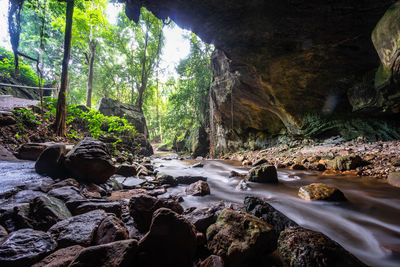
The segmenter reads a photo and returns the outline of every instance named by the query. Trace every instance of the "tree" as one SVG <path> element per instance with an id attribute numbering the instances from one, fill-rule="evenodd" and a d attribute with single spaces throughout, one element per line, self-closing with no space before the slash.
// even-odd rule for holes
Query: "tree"
<path id="1" fill-rule="evenodd" d="M 8 22 L 10 38 L 11 43 L 14 54 L 15 73 L 17 77 L 19 73 L 19 66 L 18 51 L 20 39 L 21 25 L 21 12 L 24 2 L 24 0 L 10 0 L 9 5 L 8 18 Z"/>
<path id="2" fill-rule="evenodd" d="M 58 97 L 56 116 L 55 126 L 56 128 L 56 132 L 57 136 L 65 136 L 66 130 L 66 96 L 67 92 L 66 92 L 68 80 L 68 68 L 70 56 L 71 46 L 71 38 L 73 18 L 74 4 L 74 0 L 67 0 L 66 13 L 66 24 L 65 28 L 64 49 L 64 55 L 62 65 L 62 69 L 60 89 Z"/>

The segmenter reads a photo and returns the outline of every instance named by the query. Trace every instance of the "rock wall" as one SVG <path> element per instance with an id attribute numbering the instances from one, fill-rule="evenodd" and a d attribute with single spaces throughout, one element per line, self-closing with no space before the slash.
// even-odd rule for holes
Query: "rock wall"
<path id="1" fill-rule="evenodd" d="M 98 109 L 103 115 L 110 116 L 115 116 L 123 118 L 126 118 L 129 122 L 133 124 L 138 132 L 145 135 L 148 139 L 149 135 L 145 117 L 135 106 L 128 104 L 122 103 L 117 100 L 106 98 L 102 98 L 98 105 Z"/>
<path id="2" fill-rule="evenodd" d="M 212 86 L 211 103 L 213 119 L 211 144 L 217 154 L 234 148 L 241 144 L 255 142 L 278 133 L 283 130 L 290 134 L 304 134 L 304 129 L 310 128 L 308 116 L 322 116 L 328 118 L 342 114 L 346 118 L 351 111 L 367 112 L 367 116 L 392 114 L 397 120 L 399 112 L 394 103 L 384 106 L 375 103 L 387 103 L 388 98 L 399 91 L 398 85 L 387 94 L 376 94 L 374 79 L 380 61 L 371 40 L 371 34 L 380 19 L 396 0 L 364 0 L 354 1 L 340 0 L 334 1 L 306 0 L 254 0 L 250 1 L 228 0 L 217 1 L 205 0 L 127 0 L 126 14 L 132 19 L 138 20 L 140 7 L 144 6 L 160 18 L 170 17 L 180 26 L 191 30 L 198 35 L 206 42 L 213 43 L 217 49 L 212 58 L 214 81 Z M 322 126 L 320 132 L 325 131 Z"/>

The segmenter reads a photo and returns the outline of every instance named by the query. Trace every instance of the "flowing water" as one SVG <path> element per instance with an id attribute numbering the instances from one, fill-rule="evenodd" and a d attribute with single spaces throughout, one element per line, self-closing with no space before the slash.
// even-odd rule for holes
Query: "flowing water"
<path id="1" fill-rule="evenodd" d="M 270 204 L 303 227 L 322 232 L 340 244 L 368 265 L 375 266 L 400 266 L 400 188 L 396 188 L 371 178 L 349 177 L 333 177 L 319 176 L 317 172 L 304 171 L 278 170 L 279 185 L 248 183 L 248 189 L 244 191 L 236 189 L 240 179 L 228 177 L 232 170 L 245 174 L 249 168 L 242 167 L 239 162 L 220 160 L 202 160 L 204 168 L 189 168 L 193 164 L 200 161 L 176 159 L 176 154 L 158 154 L 154 156 L 153 162 L 159 172 L 176 176 L 187 175 L 207 177 L 211 191 L 211 195 L 200 197 L 188 196 L 184 197 L 185 201 L 181 203 L 185 208 L 205 206 L 212 202 L 222 200 L 242 204 L 245 196 L 255 196 L 268 199 Z M 316 182 L 320 182 L 337 187 L 344 193 L 348 201 L 344 203 L 319 201 L 311 202 L 300 199 L 297 195 L 299 187 Z M 168 189 L 168 194 L 180 194 L 185 190 L 183 186 Z"/>

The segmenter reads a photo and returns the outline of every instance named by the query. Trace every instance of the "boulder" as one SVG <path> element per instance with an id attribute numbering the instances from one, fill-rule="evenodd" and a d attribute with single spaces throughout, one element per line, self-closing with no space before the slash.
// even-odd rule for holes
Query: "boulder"
<path id="1" fill-rule="evenodd" d="M 74 187 L 78 189 L 80 187 L 80 183 L 75 179 L 71 178 L 67 178 L 67 179 L 62 180 L 59 182 L 55 183 L 51 185 L 50 186 L 48 191 L 50 191 L 50 190 L 66 186 L 70 186 Z"/>
<path id="2" fill-rule="evenodd" d="M 67 176 L 67 171 L 63 167 L 64 158 L 66 153 L 66 145 L 56 144 L 58 145 L 53 145 L 45 148 L 40 154 L 35 164 L 35 169 L 38 174 L 45 175 L 55 178 L 62 178 Z"/>
<path id="3" fill-rule="evenodd" d="M 188 185 L 196 182 L 201 180 L 203 181 L 207 181 L 207 178 L 202 176 L 179 176 L 175 178 L 177 179 L 175 180 L 179 183 L 177 184 L 188 184 Z"/>
<path id="4" fill-rule="evenodd" d="M 73 177 L 81 180 L 98 184 L 104 183 L 115 173 L 116 169 L 112 161 L 108 150 L 105 144 L 100 141 L 87 137 L 80 142 L 67 154 L 64 162 L 64 166 Z"/>
<path id="5" fill-rule="evenodd" d="M 215 255 L 210 255 L 210 256 L 205 259 L 205 260 L 200 263 L 200 267 L 224 267 L 224 263 L 223 259 L 219 256 Z"/>
<path id="6" fill-rule="evenodd" d="M 30 210 L 29 203 L 11 203 L 9 204 L 4 204 L 0 206 L 0 224 L 9 232 L 13 232 L 19 229 L 28 228 L 33 228 L 33 221 L 30 217 Z"/>
<path id="7" fill-rule="evenodd" d="M 101 199 L 97 201 L 92 199 L 93 200 L 83 200 L 73 201 L 67 202 L 67 206 L 71 211 L 73 215 L 78 215 L 86 213 L 90 211 L 98 210 L 102 210 L 108 213 L 111 213 L 118 217 L 121 217 L 122 210 L 122 206 L 120 202 L 116 201 L 108 201 Z"/>
<path id="8" fill-rule="evenodd" d="M 130 177 L 135 176 L 137 175 L 137 171 L 136 166 L 133 165 L 123 164 L 117 169 L 116 174 L 126 177 Z"/>
<path id="9" fill-rule="evenodd" d="M 313 231 L 298 226 L 296 227 L 291 227 L 281 232 L 278 241 L 278 251 L 283 262 L 288 266 L 362 266 L 366 266 L 337 243 L 321 233 Z"/>
<path id="10" fill-rule="evenodd" d="M 30 211 L 31 215 L 34 220 L 34 225 L 35 229 L 39 229 L 45 231 L 47 231 L 51 226 L 60 221 L 67 219 L 72 216 L 70 212 L 66 206 L 65 206 L 64 202 L 56 198 L 49 196 L 39 196 L 34 199 L 30 204 Z"/>
<path id="11" fill-rule="evenodd" d="M 94 246 L 83 249 L 73 261 L 69 266 L 70 267 L 102 266 L 114 267 L 118 267 L 141 266 L 135 264 L 135 258 L 137 251 L 137 240 L 125 240 L 123 241 L 118 241 L 102 245 Z"/>
<path id="12" fill-rule="evenodd" d="M 48 194 L 48 195 L 62 200 L 65 202 L 80 200 L 84 200 L 85 199 L 80 193 L 79 189 L 73 186 L 62 186 L 64 187 L 55 188 L 49 191 Z"/>
<path id="13" fill-rule="evenodd" d="M 177 186 L 178 184 L 178 182 L 173 176 L 165 174 L 160 174 L 162 175 L 157 175 L 157 182 L 162 185 Z"/>
<path id="14" fill-rule="evenodd" d="M 70 264 L 76 257 L 84 247 L 83 247 L 79 245 L 76 245 L 60 249 L 56 251 L 49 255 L 39 262 L 31 266 L 34 267 L 68 267 Z"/>
<path id="15" fill-rule="evenodd" d="M 100 224 L 97 230 L 96 236 L 94 241 L 96 245 L 100 245 L 110 243 L 115 241 L 124 240 L 129 238 L 129 234 L 127 229 L 123 222 L 121 220 L 114 216 L 107 216 Z"/>
<path id="16" fill-rule="evenodd" d="M 56 243 L 49 234 L 41 231 L 37 231 L 32 229 L 22 229 L 15 232 L 10 233 L 8 237 L 0 244 L 0 266 L 29 266 L 42 258 L 53 251 L 56 247 Z"/>
<path id="17" fill-rule="evenodd" d="M 107 217 L 107 214 L 102 210 L 96 210 L 80 215 L 74 216 L 68 219 L 59 222 L 51 227 L 48 231 L 51 235 L 58 243 L 59 248 L 75 245 L 89 246 L 92 242 L 96 231 L 99 225 L 103 219 Z"/>
<path id="18" fill-rule="evenodd" d="M 197 163 L 192 165 L 191 167 L 194 168 L 203 168 L 204 166 L 205 165 L 200 162 Z"/>
<path id="19" fill-rule="evenodd" d="M 266 158 L 262 158 L 258 160 L 252 164 L 253 167 L 258 166 L 265 164 L 268 164 L 268 160 Z"/>
<path id="20" fill-rule="evenodd" d="M 336 201 L 346 201 L 346 199 L 343 193 L 338 189 L 334 187 L 329 186 L 325 184 L 319 183 L 315 183 L 305 186 L 303 186 L 299 189 L 298 196 L 306 200 L 315 200 Z"/>
<path id="21" fill-rule="evenodd" d="M 400 187 L 400 172 L 393 172 L 388 175 L 387 182 L 391 185 L 396 187 Z"/>
<path id="22" fill-rule="evenodd" d="M 201 180 L 197 182 L 189 185 L 185 190 L 187 195 L 198 196 L 203 196 L 208 195 L 210 194 L 210 190 L 209 185 L 205 182 Z"/>
<path id="23" fill-rule="evenodd" d="M 366 163 L 361 157 L 357 155 L 358 156 L 342 156 L 334 158 L 334 159 L 327 163 L 328 167 L 331 169 L 339 170 L 340 171 L 353 170 L 357 168 L 358 167 L 364 166 Z"/>
<path id="24" fill-rule="evenodd" d="M 139 244 L 138 259 L 137 266 L 192 266 L 196 251 L 197 242 L 196 235 L 196 231 L 193 225 L 182 216 L 169 209 L 161 208 L 154 213 L 149 232 L 140 240 Z"/>
<path id="25" fill-rule="evenodd" d="M 266 201 L 259 198 L 253 197 L 245 197 L 244 204 L 247 212 L 261 219 L 274 227 L 274 229 L 278 234 L 282 231 L 289 227 L 293 226 L 297 226 L 297 223 L 290 219 L 281 212 L 277 210 Z"/>
<path id="26" fill-rule="evenodd" d="M 117 100 L 106 98 L 102 98 L 99 103 L 98 108 L 99 112 L 107 116 L 115 116 L 127 119 L 135 128 L 139 133 L 144 134 L 147 138 L 149 135 L 145 118 L 142 112 L 135 106 L 128 104 L 122 103 Z"/>
<path id="27" fill-rule="evenodd" d="M 207 228 L 212 224 L 216 222 L 217 216 L 216 214 L 217 210 L 213 207 L 207 207 L 203 208 L 199 208 L 189 213 L 184 215 L 187 220 L 193 224 L 196 228 L 198 232 L 206 233 Z"/>
<path id="28" fill-rule="evenodd" d="M 204 157 L 208 154 L 209 150 L 210 143 L 209 136 L 207 132 L 203 126 L 199 126 L 191 131 L 190 134 L 187 139 L 183 139 L 186 140 L 185 145 L 191 154 L 192 157 L 195 158 L 200 156 Z"/>
<path id="29" fill-rule="evenodd" d="M 172 200 L 164 199 L 158 199 L 152 196 L 141 194 L 135 195 L 131 198 L 129 203 L 130 213 L 134 220 L 136 228 L 140 231 L 145 232 L 149 229 L 153 215 L 156 210 L 160 208 L 168 208 L 179 214 L 183 214 L 183 209 L 181 205 L 177 202 Z"/>
<path id="30" fill-rule="evenodd" d="M 49 147 L 49 143 L 25 143 L 20 146 L 17 150 L 15 154 L 15 155 L 18 159 L 36 161 L 39 157 L 40 154 L 48 147 Z"/>
<path id="31" fill-rule="evenodd" d="M 212 224 L 207 230 L 207 235 L 208 247 L 211 253 L 222 257 L 227 265 L 232 266 L 243 266 L 245 261 L 257 256 L 258 254 L 269 253 L 276 249 L 277 236 L 272 226 L 252 215 L 244 213 L 240 213 L 231 209 L 226 208 L 220 214 L 215 224 Z"/>
<path id="32" fill-rule="evenodd" d="M 265 164 L 263 165 L 257 166 L 253 168 L 249 171 L 249 181 L 253 182 L 262 183 L 278 183 L 278 179 L 276 167 L 272 165 Z"/>

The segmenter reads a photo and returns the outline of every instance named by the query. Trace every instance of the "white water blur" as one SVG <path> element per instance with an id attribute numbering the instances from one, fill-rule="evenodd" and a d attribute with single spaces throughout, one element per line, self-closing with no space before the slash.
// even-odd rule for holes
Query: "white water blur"
<path id="1" fill-rule="evenodd" d="M 400 189 L 393 187 L 370 178 L 346 177 L 321 177 L 315 172 L 283 170 L 278 172 L 279 185 L 248 183 L 249 190 L 242 191 L 235 189 L 241 179 L 228 177 L 232 170 L 245 174 L 249 169 L 241 166 L 237 162 L 213 160 L 201 160 L 205 168 L 190 168 L 190 166 L 198 161 L 191 160 L 185 161 L 175 159 L 165 160 L 156 156 L 153 160 L 159 172 L 176 176 L 186 175 L 207 177 L 211 190 L 211 195 L 202 197 L 186 196 L 182 204 L 185 208 L 192 207 L 202 207 L 212 202 L 222 200 L 237 203 L 242 203 L 245 196 L 255 196 L 268 199 L 269 203 L 303 227 L 322 232 L 337 242 L 367 264 L 373 266 L 400 266 L 400 253 L 391 251 L 386 247 L 394 247 L 397 251 L 400 247 Z M 332 202 L 311 202 L 300 199 L 297 195 L 298 187 L 315 182 L 320 182 L 338 187 L 345 195 L 349 201 L 344 203 Z M 183 186 L 168 189 L 168 194 L 183 194 L 185 187 Z"/>

